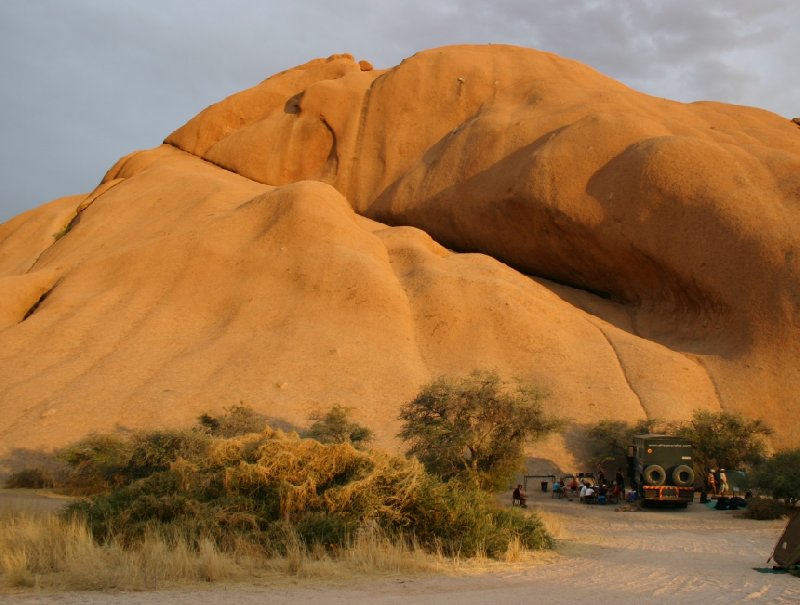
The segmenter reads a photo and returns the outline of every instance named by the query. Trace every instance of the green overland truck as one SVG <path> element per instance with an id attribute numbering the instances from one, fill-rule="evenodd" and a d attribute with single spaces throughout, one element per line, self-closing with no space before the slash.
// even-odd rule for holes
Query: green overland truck
<path id="1" fill-rule="evenodd" d="M 695 474 L 693 470 L 691 441 L 683 438 L 659 434 L 634 435 L 632 445 L 628 447 L 629 475 L 643 502 L 672 502 L 679 506 L 685 506 L 693 500 Z"/>

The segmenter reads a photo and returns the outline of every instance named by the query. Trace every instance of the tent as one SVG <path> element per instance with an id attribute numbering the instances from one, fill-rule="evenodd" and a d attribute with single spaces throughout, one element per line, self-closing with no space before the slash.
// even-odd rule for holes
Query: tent
<path id="1" fill-rule="evenodd" d="M 778 566 L 785 568 L 800 564 L 800 514 L 795 514 L 789 521 L 787 525 L 775 546 L 771 558 Z"/>

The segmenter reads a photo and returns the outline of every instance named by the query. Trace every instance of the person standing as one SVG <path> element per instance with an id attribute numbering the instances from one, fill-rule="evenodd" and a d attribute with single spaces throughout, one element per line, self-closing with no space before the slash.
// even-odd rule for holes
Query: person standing
<path id="1" fill-rule="evenodd" d="M 719 489 L 721 495 L 729 491 L 729 486 L 725 469 L 720 469 L 719 474 Z"/>
<path id="2" fill-rule="evenodd" d="M 579 484 L 577 479 L 578 478 L 573 475 L 570 484 L 570 490 L 573 495 L 577 494 L 579 488 Z"/>
<path id="3" fill-rule="evenodd" d="M 615 482 L 619 487 L 621 492 L 624 493 L 625 487 L 625 480 L 622 468 L 618 468 L 615 477 Z"/>
<path id="4" fill-rule="evenodd" d="M 707 491 L 713 495 L 717 495 L 717 484 L 715 476 L 715 470 L 711 468 L 708 472 L 706 480 L 707 486 Z"/>

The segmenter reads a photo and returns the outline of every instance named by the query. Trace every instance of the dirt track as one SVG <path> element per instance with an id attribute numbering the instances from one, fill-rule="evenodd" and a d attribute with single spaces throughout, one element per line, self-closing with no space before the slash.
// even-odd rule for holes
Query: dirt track
<path id="1" fill-rule="evenodd" d="M 57 512 L 71 499 L 45 490 L 21 489 L 12 489 L 0 488 L 0 512 L 13 512 L 44 513 Z"/>
<path id="2" fill-rule="evenodd" d="M 93 593 L 0 596 L 0 603 L 73 605 L 77 603 L 123 605 L 158 604 L 175 605 L 206 603 L 213 605 L 288 604 L 311 602 L 319 605 L 419 603 L 449 605 L 483 605 L 487 603 L 526 603 L 659 604 L 768 603 L 778 605 L 800 603 L 800 577 L 760 573 L 753 568 L 763 568 L 785 522 L 747 520 L 697 504 L 684 511 L 615 512 L 613 507 L 585 506 L 578 503 L 541 498 L 533 503 L 542 507 L 548 517 L 561 524 L 562 537 L 556 555 L 547 555 L 535 564 L 464 576 L 433 576 L 356 581 L 347 585 L 317 585 L 307 582 L 296 586 L 268 587 L 219 586 L 206 589 L 184 589 L 163 592 Z"/>

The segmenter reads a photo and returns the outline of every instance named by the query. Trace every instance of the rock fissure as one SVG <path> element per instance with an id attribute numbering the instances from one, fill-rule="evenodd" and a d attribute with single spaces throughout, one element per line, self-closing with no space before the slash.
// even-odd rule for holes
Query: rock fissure
<path id="1" fill-rule="evenodd" d="M 20 322 L 21 323 L 25 321 L 38 311 L 40 307 L 51 294 L 55 288 L 55 285 L 41 295 L 37 301 L 27 310 Z"/>
<path id="2" fill-rule="evenodd" d="M 77 206 L 74 215 L 60 231 L 53 235 L 53 242 L 38 254 L 26 271 L 28 273 L 34 269 L 42 256 L 49 250 L 61 239 L 70 233 L 75 226 L 80 222 L 80 218 L 83 212 L 93 205 L 96 200 L 120 183 L 123 179 L 118 179 L 107 183 L 102 183 Z"/>

